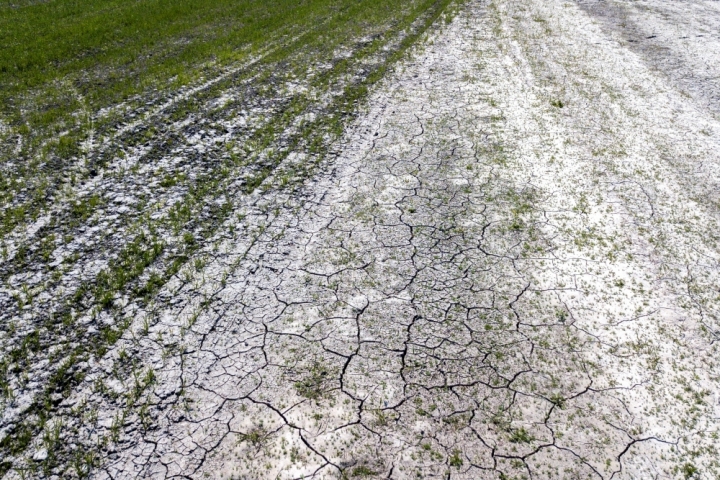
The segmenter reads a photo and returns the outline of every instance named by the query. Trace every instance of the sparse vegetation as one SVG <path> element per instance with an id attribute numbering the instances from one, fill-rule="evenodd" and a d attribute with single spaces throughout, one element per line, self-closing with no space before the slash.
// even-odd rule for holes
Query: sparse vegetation
<path id="1" fill-rule="evenodd" d="M 657 56 L 693 50 L 700 40 L 663 38 L 673 48 L 644 50 L 608 40 L 605 28 L 640 29 L 662 2 L 647 0 L 628 23 L 588 21 L 639 7 L 621 0 L 597 14 L 591 4 L 532 0 L 476 2 L 457 0 L 313 0 L 294 2 L 141 0 L 135 3 L 20 0 L 0 7 L 0 37 L 8 44 L 0 63 L 0 183 L 0 477 L 186 476 L 205 478 L 583 478 L 645 475 L 648 464 L 662 475 L 691 479 L 718 476 L 717 387 L 717 305 L 716 118 L 702 113 L 715 102 L 696 81 L 658 63 Z M 680 31 L 690 29 L 694 16 L 666 13 Z M 698 69 L 692 56 L 670 63 Z M 703 56 L 720 44 L 708 36 Z"/>

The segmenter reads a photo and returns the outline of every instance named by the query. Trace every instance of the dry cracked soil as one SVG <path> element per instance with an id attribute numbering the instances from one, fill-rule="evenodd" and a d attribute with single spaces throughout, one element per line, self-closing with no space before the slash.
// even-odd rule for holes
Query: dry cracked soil
<path id="1" fill-rule="evenodd" d="M 464 3 L 452 18 L 437 22 L 369 94 L 358 114 L 320 162 L 303 176 L 296 173 L 308 156 L 291 152 L 253 193 L 233 195 L 225 222 L 147 302 L 125 302 L 123 334 L 104 351 L 81 362 L 82 376 L 61 396 L 23 453 L 5 452 L 14 461 L 5 478 L 85 476 L 100 479 L 169 478 L 286 479 L 295 478 L 610 479 L 720 478 L 720 237 L 720 2 L 709 0 L 474 0 Z M 3 409 L 3 436 L 14 435 L 50 365 L 46 351 L 29 359 L 38 378 L 12 380 L 16 393 Z M 204 155 L 229 133 L 205 128 L 196 118 L 188 147 L 166 156 L 166 169 Z M 83 335 L 98 331 L 110 316 L 97 308 L 80 319 Z M 133 206 L 132 189 L 119 185 L 113 198 L 117 216 Z M 66 288 L 103 267 L 90 256 L 79 271 L 67 273 Z M 252 121 L 260 106 L 229 119 L 237 125 Z M 39 313 L 31 308 L 12 314 L 18 325 Z M 75 238 L 80 244 L 108 226 L 101 224 Z M 56 454 L 51 470 L 30 468 Z M 274 188 L 290 176 L 298 181 L 293 188 Z"/>

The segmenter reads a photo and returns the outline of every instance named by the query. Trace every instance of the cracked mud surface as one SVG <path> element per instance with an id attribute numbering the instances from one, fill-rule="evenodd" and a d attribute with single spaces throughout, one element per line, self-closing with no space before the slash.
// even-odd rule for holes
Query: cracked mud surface
<path id="1" fill-rule="evenodd" d="M 371 93 L 362 112 L 323 162 L 296 189 L 260 189 L 232 201 L 232 215 L 153 298 L 130 309 L 128 330 L 107 352 L 87 360 L 84 374 L 19 462 L 34 463 L 50 455 L 45 446 L 60 439 L 71 452 L 97 452 L 90 477 L 120 478 L 718 478 L 720 471 L 719 311 L 719 129 L 712 70 L 689 77 L 699 67 L 670 47 L 660 53 L 624 44 L 601 6 L 555 0 L 468 2 L 451 22 L 437 29 Z M 715 21 L 713 2 L 682 2 L 706 13 L 690 19 L 658 2 L 613 2 L 614 14 L 632 16 L 636 30 L 651 29 L 656 14 L 680 30 Z M 687 38 L 684 45 L 712 60 L 720 53 L 715 44 Z M 5 419 L 23 414 L 17 403 L 6 406 Z M 282 172 L 264 178 L 266 186 L 278 182 Z M 6 477 L 19 479 L 23 470 L 10 470 Z"/>

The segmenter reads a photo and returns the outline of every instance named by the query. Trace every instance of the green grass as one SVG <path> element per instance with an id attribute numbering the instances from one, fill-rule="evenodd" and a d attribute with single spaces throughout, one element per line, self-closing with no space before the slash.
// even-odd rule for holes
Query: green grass
<path id="1" fill-rule="evenodd" d="M 350 6 L 353 2 L 279 0 L 268 1 L 250 0 L 143 0 L 130 2 L 117 0 L 54 0 L 42 2 L 21 0 L 0 6 L 0 42 L 4 47 L 0 52 L 0 84 L 4 113 L 15 118 L 26 94 L 40 94 L 43 101 L 24 119 L 32 121 L 29 127 L 51 123 L 68 112 L 82 107 L 77 98 L 68 98 L 64 87 L 71 84 L 91 109 L 111 104 L 149 88 L 176 88 L 196 77 L 200 72 L 193 69 L 212 61 L 224 62 L 242 59 L 284 35 L 298 34 L 304 29 L 330 15 L 332 10 Z"/>
<path id="2" fill-rule="evenodd" d="M 303 43 L 308 46 L 320 39 L 333 43 L 342 40 L 329 35 L 341 33 L 357 34 L 403 7 L 401 1 L 293 0 L 142 0 L 130 2 L 117 0 L 62 0 L 38 1 L 18 0 L 3 3 L 0 9 L 0 103 L 6 117 L 24 132 L 51 125 L 80 110 L 95 111 L 151 89 L 175 89 L 196 79 L 205 72 L 202 68 L 211 62 L 220 65 L 248 58 L 273 42 L 281 42 L 327 22 L 326 28 L 315 33 Z M 68 156 L 75 152 L 76 147 L 71 138 L 63 137 L 56 146 L 59 154 Z M 27 112 L 20 112 L 21 107 L 30 107 Z"/>
<path id="3" fill-rule="evenodd" d="M 130 2 L 114 0 L 61 0 L 39 1 L 20 0 L 0 3 L 0 112 L 0 121 L 6 131 L 0 130 L 0 165 L 12 160 L 15 164 L 0 180 L 0 237 L 38 217 L 57 187 L 57 178 L 74 159 L 85 155 L 82 145 L 93 131 L 108 132 L 127 119 L 112 107 L 119 105 L 132 109 L 170 96 L 180 88 L 214 78 L 228 67 L 235 67 L 264 53 L 263 61 L 254 70 L 261 73 L 269 65 L 283 66 L 284 61 L 302 65 L 306 73 L 316 60 L 326 61 L 329 53 L 366 35 L 383 31 L 402 20 L 417 4 L 430 2 L 391 0 L 268 0 L 142 0 Z"/>

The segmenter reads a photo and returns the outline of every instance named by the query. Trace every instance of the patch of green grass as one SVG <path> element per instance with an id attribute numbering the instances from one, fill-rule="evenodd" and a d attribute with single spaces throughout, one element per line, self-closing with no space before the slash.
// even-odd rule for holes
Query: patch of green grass
<path id="1" fill-rule="evenodd" d="M 102 202 L 102 199 L 97 195 L 93 195 L 88 198 L 79 200 L 73 203 L 70 211 L 71 219 L 71 224 L 79 224 L 89 218 L 92 214 L 95 208 L 99 206 Z"/>
<path id="2" fill-rule="evenodd" d="M 167 0 L 142 0 L 131 2 L 112 0 L 56 0 L 49 2 L 18 0 L 0 5 L 0 118 L 10 131 L 23 137 L 20 155 L 0 139 L 0 162 L 20 160 L 10 174 L 0 182 L 0 236 L 37 217 L 59 183 L 43 179 L 61 176 L 70 161 L 83 154 L 81 143 L 88 139 L 91 130 L 108 131 L 114 122 L 128 121 L 121 113 L 98 116 L 98 112 L 124 103 L 124 108 L 142 107 L 183 87 L 219 75 L 226 67 L 237 66 L 261 54 L 267 55 L 250 70 L 258 73 L 276 71 L 279 65 L 291 68 L 297 76 L 309 75 L 316 65 L 332 61 L 335 50 L 351 45 L 364 36 L 378 34 L 423 12 L 436 3 L 448 3 L 429 0 L 318 0 L 262 2 L 258 0 L 190 0 L 182 2 Z M 182 119 L 193 105 L 191 96 L 179 109 L 170 109 Z M 144 142 L 155 133 L 151 128 L 136 137 L 135 142 Z M 181 180 L 165 179 L 168 186 Z"/>
<path id="3" fill-rule="evenodd" d="M 355 467 L 352 471 L 352 476 L 355 477 L 363 477 L 376 475 L 376 472 L 372 470 L 366 466 L 357 466 L 359 467 Z"/>
<path id="4" fill-rule="evenodd" d="M 303 0 L 275 0 L 268 2 L 257 0 L 141 0 L 130 2 L 115 0 L 57 0 L 49 2 L 19 0 L 0 4 L 0 99 L 4 115 L 26 126 L 25 131 L 53 124 L 73 113 L 85 109 L 92 111 L 118 102 L 153 88 L 175 89 L 197 79 L 205 73 L 202 67 L 211 62 L 220 65 L 246 59 L 276 42 L 286 43 L 290 37 L 303 34 L 307 36 L 299 47 L 313 46 L 318 41 L 332 44 L 347 39 L 347 34 L 356 35 L 402 13 L 407 3 L 397 0 Z M 58 147 L 64 154 L 73 154 L 77 148 L 77 138 L 68 135 L 58 138 Z M 314 31 L 318 25 L 324 25 L 323 31 Z M 29 106 L 33 107 L 23 113 L 20 108 Z M 330 35 L 340 33 L 339 39 Z"/>
<path id="5" fill-rule="evenodd" d="M 328 372 L 326 368 L 320 364 L 313 364 L 310 370 L 305 377 L 294 385 L 299 395 L 312 400 L 318 400 L 323 397 L 326 387 L 327 389 L 326 383 L 328 376 Z"/>
<path id="6" fill-rule="evenodd" d="M 513 431 L 510 437 L 510 443 L 529 443 L 534 440 L 534 439 L 525 428 L 521 428 Z"/>
<path id="7" fill-rule="evenodd" d="M 119 258 L 108 268 L 99 273 L 95 282 L 94 297 L 101 307 L 106 308 L 112 305 L 113 299 L 116 294 L 122 291 L 125 286 L 140 276 L 145 270 L 162 253 L 164 246 L 163 242 L 142 233 L 122 251 Z M 159 281 L 151 275 L 149 282 L 154 284 Z M 85 292 L 79 290 L 75 297 L 79 299 Z M 142 293 L 146 293 L 143 286 Z"/>
<path id="8" fill-rule="evenodd" d="M 142 0 L 131 2 L 116 0 L 58 0 L 47 2 L 20 0 L 0 5 L 0 42 L 4 47 L 0 53 L 0 84 L 6 113 L 13 113 L 26 95 L 32 93 L 40 103 L 26 118 L 33 126 L 50 124 L 85 104 L 112 103 L 151 87 L 176 88 L 194 79 L 199 74 L 191 69 L 210 60 L 236 60 L 266 46 L 268 42 L 295 33 L 329 15 L 332 9 L 348 7 L 331 0 L 296 1 L 282 0 L 267 2 L 256 0 Z M 67 81 L 85 101 L 80 103 L 65 95 Z"/>
<path id="9" fill-rule="evenodd" d="M 454 450 L 453 453 L 449 459 L 449 465 L 453 467 L 459 468 L 464 464 L 463 460 L 460 455 L 462 453 L 458 450 Z"/>
<path id="10" fill-rule="evenodd" d="M 685 463 L 682 468 L 682 471 L 684 478 L 688 479 L 693 478 L 697 476 L 698 470 L 694 465 L 690 463 Z"/>

